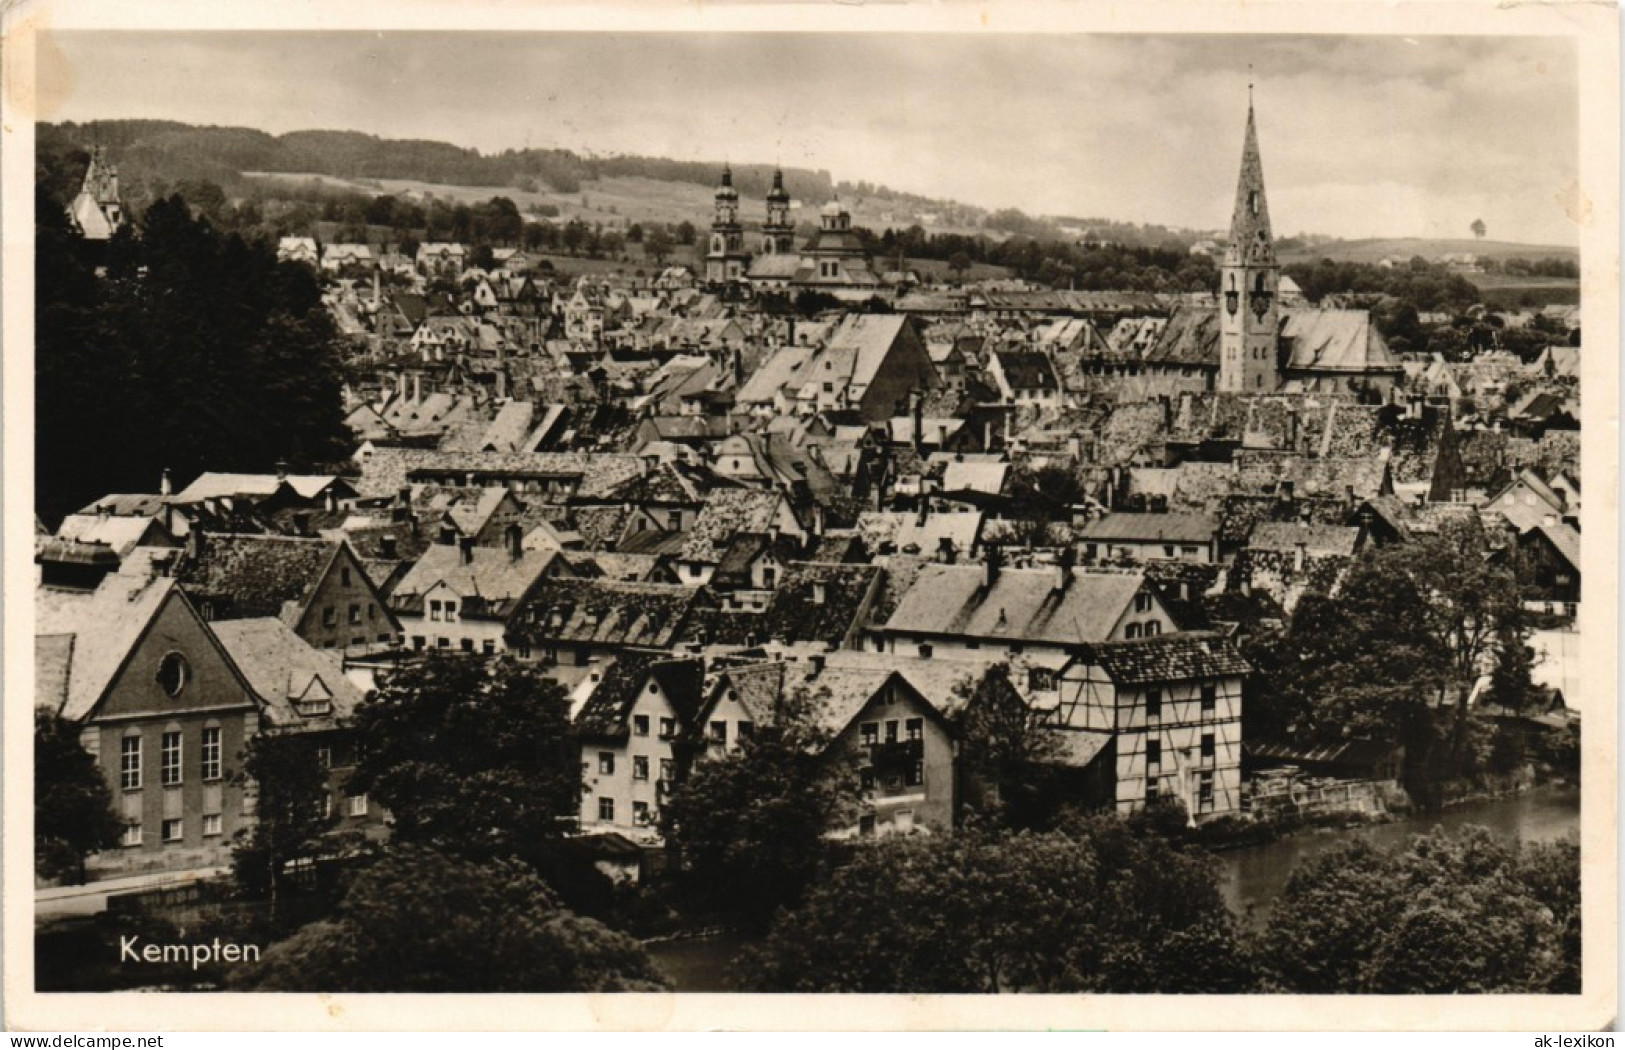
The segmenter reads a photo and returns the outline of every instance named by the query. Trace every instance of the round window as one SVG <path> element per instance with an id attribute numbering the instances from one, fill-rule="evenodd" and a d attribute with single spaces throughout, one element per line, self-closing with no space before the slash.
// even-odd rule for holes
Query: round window
<path id="1" fill-rule="evenodd" d="M 156 677 L 158 684 L 171 697 L 177 696 L 183 690 L 189 679 L 189 664 L 179 652 L 170 652 L 163 657 L 159 665 Z"/>

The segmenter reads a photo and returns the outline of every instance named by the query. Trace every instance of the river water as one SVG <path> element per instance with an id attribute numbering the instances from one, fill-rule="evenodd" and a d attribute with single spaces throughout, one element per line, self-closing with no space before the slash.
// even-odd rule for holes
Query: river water
<path id="1" fill-rule="evenodd" d="M 1469 823 L 1483 826 L 1500 835 L 1521 837 L 1525 842 L 1548 841 L 1579 831 L 1579 790 L 1546 785 L 1515 797 L 1468 803 L 1431 816 L 1417 817 L 1351 831 L 1310 831 L 1262 845 L 1220 853 L 1221 891 L 1228 906 L 1256 928 L 1262 926 L 1297 863 L 1353 835 L 1362 835 L 1383 846 L 1405 843 L 1411 835 L 1427 833 L 1439 825 L 1451 831 Z M 735 958 L 747 943 L 733 935 L 649 945 L 649 954 L 680 992 L 727 992 Z"/>
<path id="2" fill-rule="evenodd" d="M 1429 816 L 1420 816 L 1352 831 L 1307 831 L 1267 844 L 1220 853 L 1221 890 L 1228 906 L 1255 927 L 1262 927 L 1296 864 L 1355 834 L 1384 846 L 1403 844 L 1413 835 L 1424 834 L 1441 825 L 1449 832 L 1468 824 L 1485 826 L 1500 836 L 1518 837 L 1527 842 L 1550 841 L 1579 831 L 1579 789 L 1547 785 L 1513 797 L 1466 803 Z"/>

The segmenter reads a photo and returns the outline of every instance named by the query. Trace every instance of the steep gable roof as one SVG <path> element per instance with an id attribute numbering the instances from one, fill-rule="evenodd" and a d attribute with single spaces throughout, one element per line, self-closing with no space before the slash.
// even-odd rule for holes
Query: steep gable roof
<path id="1" fill-rule="evenodd" d="M 340 550 L 342 543 L 328 540 L 265 535 L 197 533 L 194 545 L 184 554 L 175 570 L 175 579 L 190 593 L 215 605 L 217 618 L 233 618 L 282 616 L 305 607 Z"/>
<path id="2" fill-rule="evenodd" d="M 1139 573 L 1108 573 L 1071 570 L 1063 587 L 1056 585 L 1062 577 L 1059 569 L 1002 569 L 988 585 L 984 565 L 925 565 L 884 626 L 889 632 L 993 639 L 1063 645 L 1107 639 L 1145 580 Z"/>
<path id="3" fill-rule="evenodd" d="M 362 691 L 347 678 L 340 658 L 331 652 L 314 648 L 281 620 L 270 618 L 252 618 L 213 624 L 215 635 L 267 709 L 272 720 L 280 726 L 313 729 L 331 728 L 350 718 L 364 697 Z M 298 701 L 319 697 L 330 702 L 332 709 L 312 715 L 302 714 L 297 708 Z"/>
<path id="4" fill-rule="evenodd" d="M 1252 668 L 1232 643 L 1216 635 L 1204 633 L 1189 633 L 1126 641 L 1103 642 L 1088 646 L 1075 660 L 1101 666 L 1117 685 L 1138 685 L 1185 681 L 1251 674 Z"/>
<path id="5" fill-rule="evenodd" d="M 636 583 L 599 578 L 585 579 L 551 578 L 544 580 L 527 601 L 509 628 L 511 638 L 522 644 L 546 641 L 662 648 L 669 648 L 681 629 L 699 591 L 679 584 Z"/>
<path id="6" fill-rule="evenodd" d="M 558 555 L 555 551 L 528 550 L 516 557 L 506 548 L 470 546 L 466 552 L 457 545 L 435 544 L 429 547 L 391 593 L 391 606 L 398 611 L 421 612 L 424 597 L 429 591 L 442 586 L 465 600 L 464 615 L 482 615 L 495 618 L 505 618 L 545 573 Z M 466 603 L 468 599 L 478 599 L 480 606 L 471 609 Z"/>
<path id="7" fill-rule="evenodd" d="M 599 683 L 576 717 L 577 731 L 589 739 L 617 738 L 627 733 L 629 717 L 647 682 L 653 679 L 672 708 L 680 724 L 689 724 L 702 705 L 703 665 L 698 659 L 665 659 L 649 654 L 626 653 L 619 656 L 605 668 Z"/>

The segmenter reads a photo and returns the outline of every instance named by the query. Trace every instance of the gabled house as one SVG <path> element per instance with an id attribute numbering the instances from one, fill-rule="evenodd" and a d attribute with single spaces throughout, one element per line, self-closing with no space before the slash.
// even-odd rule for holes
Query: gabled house
<path id="1" fill-rule="evenodd" d="M 957 804 L 956 747 L 950 721 L 984 667 L 977 664 L 905 660 L 846 651 L 810 655 L 798 661 L 733 665 L 718 669 L 708 680 L 703 703 L 692 724 L 697 762 L 725 755 L 749 737 L 778 722 L 789 709 L 809 718 L 829 735 L 823 759 L 860 788 L 864 802 L 854 824 L 829 829 L 836 837 L 880 835 L 917 830 L 949 831 L 954 824 Z"/>
<path id="2" fill-rule="evenodd" d="M 1079 537 L 1084 545 L 1085 562 L 1124 560 L 1139 561 L 1159 559 L 1213 562 L 1218 560 L 1218 523 L 1206 514 L 1180 513 L 1112 513 L 1084 527 Z"/>
<path id="3" fill-rule="evenodd" d="M 1526 606 L 1543 612 L 1575 615 L 1581 600 L 1581 533 L 1570 524 L 1560 523 L 1538 525 L 1521 534 L 1517 542 L 1520 559 L 1520 581 Z"/>
<path id="4" fill-rule="evenodd" d="M 345 541 L 265 535 L 217 534 L 193 530 L 184 551 L 178 553 L 171 572 L 208 622 L 274 616 L 315 648 L 369 650 L 398 643 L 402 628 L 356 554 Z"/>
<path id="5" fill-rule="evenodd" d="M 1009 405 L 1031 405 L 1050 410 L 1061 408 L 1063 396 L 1060 382 L 1049 356 L 1040 351 L 1004 349 L 991 352 L 986 372 L 997 386 L 1002 401 Z"/>
<path id="6" fill-rule="evenodd" d="M 1570 513 L 1565 497 L 1532 470 L 1524 469 L 1486 501 L 1481 510 L 1486 514 L 1498 514 L 1505 518 L 1520 534 L 1544 524 L 1554 524 Z"/>
<path id="7" fill-rule="evenodd" d="M 707 606 L 697 602 L 681 635 L 683 641 L 711 647 L 768 647 L 776 651 L 824 651 L 856 648 L 880 588 L 882 568 L 869 564 L 800 561 L 788 564 L 779 576 L 776 588 L 765 599 L 765 607 L 758 609 L 722 599 Z"/>
<path id="8" fill-rule="evenodd" d="M 561 576 L 546 579 L 526 597 L 508 626 L 507 645 L 523 660 L 536 660 L 552 667 L 551 676 L 572 684 L 588 676 L 591 665 L 633 650 L 668 652 L 683 628 L 698 591 L 683 585 L 629 582 L 604 578 L 568 578 Z"/>
<path id="9" fill-rule="evenodd" d="M 725 549 L 708 582 L 709 588 L 722 597 L 728 609 L 761 611 L 766 608 L 789 566 L 799 556 L 801 544 L 790 536 L 745 532 L 737 532 Z"/>
<path id="10" fill-rule="evenodd" d="M 1292 612 L 1305 594 L 1333 595 L 1364 542 L 1360 527 L 1318 525 L 1299 522 L 1259 522 L 1253 529 L 1246 548 L 1237 554 L 1232 577 L 1238 589 L 1248 594 L 1261 593 L 1268 595 L 1288 613 Z"/>
<path id="11" fill-rule="evenodd" d="M 1063 663 L 1080 643 L 1152 637 L 1177 631 L 1177 624 L 1145 577 L 1137 572 L 1080 570 L 1059 565 L 1045 568 L 1005 569 L 996 555 L 981 565 L 924 564 L 887 619 L 869 630 L 871 645 L 877 651 L 928 658 L 985 660 L 1025 655 L 1030 662 Z"/>
<path id="12" fill-rule="evenodd" d="M 524 550 L 516 527 L 510 527 L 506 543 L 500 547 L 480 547 L 467 537 L 454 544 L 432 544 L 393 589 L 389 605 L 401 624 L 403 643 L 415 650 L 438 649 L 490 655 L 508 649 L 507 634 L 516 621 L 524 602 L 545 580 L 575 576 L 575 571 L 559 551 Z"/>
<path id="13" fill-rule="evenodd" d="M 628 653 L 619 656 L 583 681 L 576 692 L 574 722 L 581 745 L 583 782 L 580 827 L 587 831 L 616 831 L 638 838 L 655 838 L 659 809 L 676 780 L 679 740 L 700 706 L 704 672 L 698 659 L 666 659 L 651 655 Z"/>
<path id="14" fill-rule="evenodd" d="M 42 587 L 36 591 L 35 701 L 81 727 L 80 739 L 106 777 L 114 809 L 125 824 L 119 849 L 95 856 L 90 869 L 99 874 L 212 866 L 228 860 L 231 837 L 251 819 L 243 787 L 235 778 L 240 753 L 266 716 L 262 700 L 174 580 L 162 577 L 112 573 L 90 592 Z"/>
<path id="15" fill-rule="evenodd" d="M 71 514 L 64 518 L 56 533 L 58 539 L 80 543 L 104 544 L 121 558 L 135 547 L 179 547 L 181 542 L 160 522 L 163 515 L 143 516 L 121 516 L 105 513 L 101 514 Z"/>
<path id="16" fill-rule="evenodd" d="M 340 243 L 327 245 L 322 254 L 321 267 L 323 271 L 337 274 L 349 270 L 372 270 L 376 264 L 374 253 L 369 245 L 363 244 Z"/>
<path id="17" fill-rule="evenodd" d="M 1165 637 L 1085 645 L 1056 675 L 1056 706 L 1049 723 L 1060 731 L 1071 766 L 1094 767 L 1103 802 L 1126 814 L 1164 797 L 1181 800 L 1194 821 L 1241 812 L 1242 713 L 1243 681 L 1252 669 L 1231 642 L 1212 634 L 1192 633 Z"/>
<path id="18" fill-rule="evenodd" d="M 838 409 L 854 409 L 866 422 L 882 421 L 902 411 L 911 392 L 937 389 L 941 385 L 915 321 L 905 315 L 849 314 L 824 347 L 802 366 L 790 381 L 798 413 L 808 413 Z"/>
<path id="19" fill-rule="evenodd" d="M 277 250 L 278 262 L 293 262 L 307 265 L 314 268 L 319 265 L 320 251 L 314 237 L 280 237 Z"/>
<path id="20" fill-rule="evenodd" d="M 468 249 L 463 244 L 443 242 L 427 242 L 419 245 L 415 260 L 416 270 L 430 278 L 444 277 L 454 279 L 460 276 L 465 268 L 468 255 Z"/>
<path id="21" fill-rule="evenodd" d="M 348 782 L 355 765 L 356 751 L 350 723 L 365 694 L 348 678 L 340 658 L 333 653 L 313 648 L 280 620 L 268 617 L 217 622 L 211 626 L 221 645 L 254 691 L 262 711 L 261 729 L 282 733 L 310 734 L 326 774 L 327 791 L 323 804 L 323 813 L 334 818 L 336 831 L 360 831 L 377 838 L 385 835 L 385 812 L 362 793 L 348 790 Z"/>
<path id="22" fill-rule="evenodd" d="M 676 558 L 677 569 L 686 584 L 696 587 L 708 583 L 736 533 L 745 532 L 805 539 L 806 534 L 788 498 L 779 490 L 735 489 L 719 489 L 708 494 L 704 506 L 686 533 L 686 539 Z"/>

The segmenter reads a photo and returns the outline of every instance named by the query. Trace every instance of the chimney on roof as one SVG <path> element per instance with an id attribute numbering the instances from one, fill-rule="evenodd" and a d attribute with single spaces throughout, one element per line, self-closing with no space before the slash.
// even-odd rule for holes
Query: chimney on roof
<path id="1" fill-rule="evenodd" d="M 519 524 L 511 523 L 504 528 L 505 545 L 511 558 L 516 561 L 523 556 L 523 532 Z"/>
<path id="2" fill-rule="evenodd" d="M 436 543 L 446 545 L 453 545 L 457 543 L 458 539 L 458 534 L 456 528 L 450 524 L 442 524 L 439 530 Z"/>
<path id="3" fill-rule="evenodd" d="M 310 513 L 307 511 L 298 511 L 293 515 L 293 519 L 295 535 L 303 537 L 311 535 L 310 524 Z"/>
<path id="4" fill-rule="evenodd" d="M 288 475 L 289 466 L 285 459 L 279 459 L 275 465 L 276 476 L 279 482 L 285 481 Z"/>
<path id="5" fill-rule="evenodd" d="M 1301 573 L 1304 568 L 1306 558 L 1307 544 L 1305 540 L 1300 540 L 1295 544 L 1294 563 L 1293 569 L 1295 573 Z"/>
<path id="6" fill-rule="evenodd" d="M 948 565 L 956 564 L 957 557 L 957 549 L 951 537 L 944 535 L 939 538 L 939 544 L 938 555 L 941 562 Z"/>
<path id="7" fill-rule="evenodd" d="M 809 654 L 808 660 L 811 670 L 809 678 L 816 677 L 821 674 L 825 666 L 826 658 L 824 654 L 819 653 Z"/>
<path id="8" fill-rule="evenodd" d="M 159 494 L 162 496 L 169 496 L 173 494 L 173 485 L 170 471 L 167 467 L 162 470 L 159 488 Z"/>
<path id="9" fill-rule="evenodd" d="M 325 508 L 328 513 L 336 513 L 338 509 L 338 501 L 336 493 L 333 486 L 329 485 L 325 492 Z"/>
<path id="10" fill-rule="evenodd" d="M 466 565 L 472 564 L 474 557 L 475 537 L 462 537 L 458 542 L 461 564 Z"/>
<path id="11" fill-rule="evenodd" d="M 812 535 L 819 538 L 823 536 L 826 528 L 825 509 L 822 503 L 814 502 L 812 510 Z"/>
<path id="12" fill-rule="evenodd" d="M 925 485 L 923 478 L 922 480 L 917 512 L 916 526 L 922 528 L 926 525 L 929 515 L 929 506 L 930 502 L 927 493 L 924 491 Z"/>
<path id="13" fill-rule="evenodd" d="M 1002 568 L 1003 556 L 1002 546 L 998 543 L 988 544 L 984 557 L 984 586 L 991 588 L 996 581 Z"/>
<path id="14" fill-rule="evenodd" d="M 388 560 L 395 560 L 397 557 L 397 542 L 396 537 L 392 534 L 385 534 L 380 537 L 379 545 L 381 558 Z"/>

